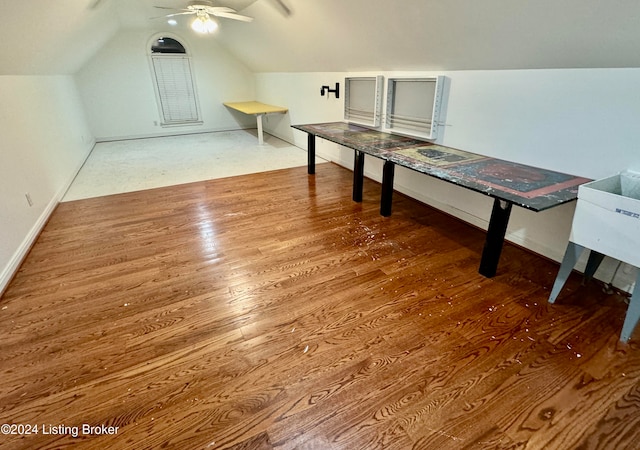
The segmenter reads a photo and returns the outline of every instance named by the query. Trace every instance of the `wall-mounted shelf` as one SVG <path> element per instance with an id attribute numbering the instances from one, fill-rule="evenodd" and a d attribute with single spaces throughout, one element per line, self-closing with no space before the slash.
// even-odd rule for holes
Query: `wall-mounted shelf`
<path id="1" fill-rule="evenodd" d="M 344 118 L 347 122 L 375 128 L 380 127 L 381 123 L 382 98 L 383 84 L 383 76 L 377 76 L 373 77 L 353 77 L 345 78 L 345 95 Z"/>
<path id="2" fill-rule="evenodd" d="M 392 78 L 388 79 L 385 130 L 392 133 L 432 140 L 437 138 L 438 124 L 444 80 L 443 76 L 422 78 Z"/>

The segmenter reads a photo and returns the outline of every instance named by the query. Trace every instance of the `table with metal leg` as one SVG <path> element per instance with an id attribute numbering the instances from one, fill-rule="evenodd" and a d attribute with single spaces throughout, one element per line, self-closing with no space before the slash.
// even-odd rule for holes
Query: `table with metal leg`
<path id="1" fill-rule="evenodd" d="M 392 213 L 393 188 L 396 166 L 412 170 L 494 198 L 492 211 L 478 273 L 492 278 L 496 273 L 513 204 L 537 212 L 577 199 L 577 187 L 589 179 L 501 160 L 446 147 L 408 137 L 390 134 L 343 122 L 305 125 L 296 125 L 292 127 L 308 134 L 309 157 L 315 156 L 315 139 L 319 137 L 354 150 L 353 201 L 362 202 L 365 155 L 376 157 L 384 161 L 380 201 L 380 215 L 387 217 Z M 314 173 L 316 168 L 309 163 L 308 174 Z"/>

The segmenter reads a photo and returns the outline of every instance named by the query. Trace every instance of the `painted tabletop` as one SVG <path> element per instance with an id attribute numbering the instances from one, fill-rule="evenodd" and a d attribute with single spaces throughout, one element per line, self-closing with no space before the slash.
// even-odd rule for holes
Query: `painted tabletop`
<path id="1" fill-rule="evenodd" d="M 254 115 L 272 113 L 285 113 L 289 110 L 283 107 L 265 104 L 260 102 L 254 101 L 250 101 L 246 102 L 228 102 L 222 103 L 228 107 L 249 115 Z"/>
<path id="2" fill-rule="evenodd" d="M 294 128 L 344 146 L 416 171 L 492 197 L 507 201 L 533 211 L 541 211 L 577 199 L 579 185 L 593 180 L 568 174 L 485 156 L 407 137 L 382 132 L 343 122 L 326 123 L 302 125 L 293 125 Z"/>

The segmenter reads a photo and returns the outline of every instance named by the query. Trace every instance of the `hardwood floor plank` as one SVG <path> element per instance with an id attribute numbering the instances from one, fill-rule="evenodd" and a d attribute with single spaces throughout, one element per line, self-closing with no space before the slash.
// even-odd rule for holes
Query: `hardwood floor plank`
<path id="1" fill-rule="evenodd" d="M 618 341 L 627 306 L 619 296 L 607 296 L 595 284 L 581 287 L 579 277 L 571 276 L 557 304 L 546 302 L 558 265 L 507 243 L 497 276 L 488 280 L 477 273 L 485 233 L 398 193 L 391 218 L 379 216 L 379 184 L 365 179 L 362 204 L 351 202 L 352 172 L 331 164 L 321 164 L 311 178 L 304 167 L 60 203 L 0 301 L 0 423 L 66 427 L 63 434 L 0 435 L 3 448 L 175 449 L 512 449 L 623 448 L 638 441 L 640 342 L 635 336 L 627 345 Z M 71 436 L 69 431 L 84 424 L 118 427 L 117 433 Z"/>
<path id="2" fill-rule="evenodd" d="M 632 448 L 636 446 L 640 438 L 640 416 L 637 412 L 637 405 L 639 400 L 640 390 L 640 385 L 636 382 L 614 405 L 611 405 L 598 423 L 591 425 L 592 429 L 585 433 L 586 437 L 576 448 L 582 449 L 609 448 Z"/>

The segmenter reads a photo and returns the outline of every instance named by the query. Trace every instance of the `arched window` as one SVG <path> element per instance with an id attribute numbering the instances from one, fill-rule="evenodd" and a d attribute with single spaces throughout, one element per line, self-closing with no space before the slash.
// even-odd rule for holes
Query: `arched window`
<path id="1" fill-rule="evenodd" d="M 200 124 L 199 110 L 196 89 L 192 74 L 190 58 L 182 44 L 174 38 L 164 36 L 153 40 L 150 47 L 154 82 L 160 111 L 162 118 L 162 125 L 166 126 L 173 125 Z"/>
<path id="2" fill-rule="evenodd" d="M 151 46 L 151 51 L 153 54 L 160 53 L 164 54 L 168 53 L 173 54 L 179 53 L 180 54 L 187 54 L 185 47 L 178 41 L 172 38 L 168 37 L 161 37 L 155 40 L 154 40 Z"/>

